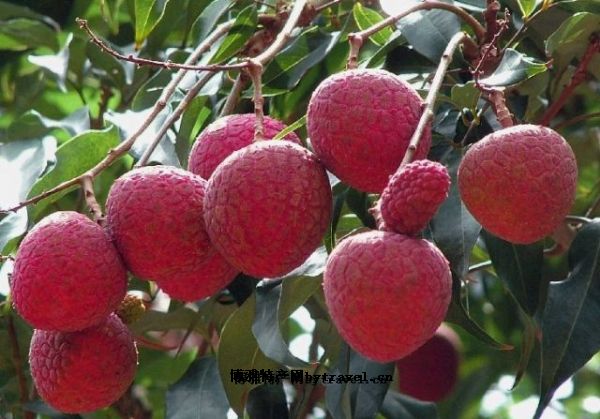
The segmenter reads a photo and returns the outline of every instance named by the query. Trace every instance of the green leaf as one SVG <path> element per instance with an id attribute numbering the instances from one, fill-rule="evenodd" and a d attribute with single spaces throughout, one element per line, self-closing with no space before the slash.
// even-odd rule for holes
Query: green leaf
<path id="1" fill-rule="evenodd" d="M 116 128 L 112 127 L 102 131 L 89 131 L 74 137 L 59 147 L 56 153 L 56 164 L 52 170 L 47 173 L 34 184 L 28 195 L 30 197 L 37 195 L 59 184 L 82 174 L 93 167 L 105 157 L 110 149 L 118 145 L 119 141 L 118 133 Z M 32 215 L 34 219 L 41 213 L 46 206 L 56 201 L 66 194 L 71 188 L 52 195 L 42 200 L 35 205 L 32 210 Z"/>
<path id="2" fill-rule="evenodd" d="M 481 91 L 475 87 L 475 82 L 469 82 L 465 84 L 457 84 L 452 87 L 451 92 L 451 99 L 458 109 L 461 110 L 465 108 L 472 110 L 474 110 L 477 108 L 477 104 L 481 95 Z"/>
<path id="3" fill-rule="evenodd" d="M 597 326 L 600 315 L 600 220 L 596 219 L 582 228 L 573 241 L 568 255 L 570 272 L 564 281 L 550 283 L 547 301 L 541 322 L 542 334 L 542 363 L 541 396 L 536 414 L 538 418 L 550 401 L 556 389 L 565 381 L 588 362 L 600 349 L 600 331 Z"/>
<path id="4" fill-rule="evenodd" d="M 532 13 L 543 1 L 544 0 L 518 0 L 519 6 L 521 11 L 524 18 L 529 17 Z"/>
<path id="5" fill-rule="evenodd" d="M 572 12 L 588 12 L 593 13 L 600 14 L 600 3 L 596 0 L 570 0 L 566 1 L 561 1 L 556 4 L 560 8 Z"/>
<path id="6" fill-rule="evenodd" d="M 276 371 L 280 366 L 266 357 L 260 350 L 252 332 L 252 326 L 254 318 L 256 303 L 256 298 L 253 293 L 246 300 L 241 307 L 232 314 L 223 327 L 217 357 L 219 371 L 231 408 L 239 415 L 243 415 L 244 407 L 249 391 L 258 385 L 251 383 L 236 383 L 231 378 L 232 370 L 243 370 L 262 369 Z"/>
<path id="7" fill-rule="evenodd" d="M 285 128 L 273 137 L 273 140 L 279 140 L 283 138 L 290 133 L 306 125 L 306 115 L 304 115 L 296 121 Z"/>
<path id="8" fill-rule="evenodd" d="M 135 20 L 135 44 L 137 49 L 141 48 L 144 41 L 157 24 L 165 10 L 166 5 L 170 0 L 134 0 Z"/>
<path id="9" fill-rule="evenodd" d="M 378 23 L 384 19 L 379 13 L 374 10 L 364 6 L 360 3 L 356 3 L 353 8 L 353 16 L 357 25 L 360 30 L 364 30 Z M 373 35 L 369 39 L 379 46 L 383 46 L 392 35 L 393 31 L 390 27 L 386 27 Z"/>
<path id="10" fill-rule="evenodd" d="M 122 89 L 128 81 L 123 62 L 110 55 L 105 53 L 99 49 L 96 45 L 89 43 L 86 48 L 86 54 L 95 70 L 95 72 L 100 74 L 104 80 L 108 80 L 113 83 L 115 87 Z"/>
<path id="11" fill-rule="evenodd" d="M 480 80 L 481 84 L 493 86 L 509 86 L 517 84 L 526 80 L 536 75 L 547 71 L 547 67 L 545 63 L 539 62 L 509 47 L 505 52 L 500 63 L 494 72 L 490 75 Z"/>
<path id="12" fill-rule="evenodd" d="M 192 35 L 191 38 L 194 44 L 195 45 L 199 44 L 213 29 L 218 21 L 231 5 L 231 0 L 217 0 L 211 2 L 202 12 L 193 24 L 191 31 Z"/>
<path id="13" fill-rule="evenodd" d="M 210 61 L 210 63 L 217 63 L 226 61 L 238 53 L 248 40 L 255 32 L 258 24 L 258 13 L 255 5 L 251 5 L 242 10 L 237 16 L 233 26 L 217 51 Z"/>
<path id="14" fill-rule="evenodd" d="M 82 107 L 65 118 L 60 120 L 55 120 L 44 116 L 35 110 L 31 110 L 22 115 L 9 126 L 7 134 L 9 140 L 14 141 L 18 140 L 43 137 L 54 129 L 61 129 L 71 136 L 74 136 L 90 129 L 89 109 L 86 107 Z"/>
<path id="15" fill-rule="evenodd" d="M 45 69 L 46 71 L 56 82 L 61 91 L 65 92 L 67 91 L 66 84 L 70 52 L 69 47 L 73 37 L 72 33 L 69 33 L 62 49 L 57 54 L 49 55 L 29 55 L 28 60 L 34 64 Z"/>
<path id="16" fill-rule="evenodd" d="M 285 419 L 289 418 L 289 412 L 284 389 L 282 383 L 276 384 L 264 384 L 251 390 L 246 407 L 249 417 L 253 419 Z"/>
<path id="17" fill-rule="evenodd" d="M 355 215 L 360 219 L 364 226 L 372 229 L 376 228 L 376 223 L 374 218 L 369 211 L 371 205 L 367 193 L 359 191 L 353 188 L 348 190 L 346 200 L 346 204 Z"/>
<path id="18" fill-rule="evenodd" d="M 499 278 L 504 282 L 515 299 L 526 313 L 530 316 L 534 315 L 540 304 L 540 298 L 543 286 L 542 276 L 543 254 L 543 245 L 541 241 L 530 245 L 519 245 L 507 242 L 483 230 L 482 235 L 495 270 Z"/>
<path id="19" fill-rule="evenodd" d="M 59 49 L 56 32 L 45 24 L 39 21 L 23 18 L 16 18 L 6 21 L 0 21 L 0 50 L 22 51 L 30 48 L 47 47 L 55 51 Z"/>
<path id="20" fill-rule="evenodd" d="M 462 152 L 457 149 L 451 148 L 447 154 L 442 158 L 442 162 L 448 169 L 451 179 L 451 185 L 448 198 L 442 204 L 430 223 L 430 227 L 434 241 L 449 261 L 452 270 L 459 278 L 463 278 L 467 272 L 469 264 L 470 255 L 479 235 L 481 228 L 479 224 L 468 211 L 461 199 L 458 187 L 457 176 L 458 167 L 462 158 Z"/>
<path id="21" fill-rule="evenodd" d="M 590 36 L 595 33 L 600 31 L 600 14 L 594 14 L 586 12 L 580 12 L 573 15 L 564 21 L 556 31 L 550 35 L 546 41 L 546 54 L 553 58 L 553 67 L 557 69 L 559 73 L 575 58 L 582 57 L 587 48 Z"/>
<path id="22" fill-rule="evenodd" d="M 387 419 L 434 419 L 439 417 L 435 403 L 425 402 L 421 401 L 399 393 L 395 391 L 389 390 L 386 394 L 381 409 L 381 413 L 383 413 Z"/>
<path id="23" fill-rule="evenodd" d="M 215 358 L 211 356 L 198 359 L 192 363 L 182 378 L 168 389 L 166 396 L 166 418 L 189 419 L 197 418 L 201 411 L 203 417 L 226 418 L 229 407 Z"/>
<path id="24" fill-rule="evenodd" d="M 143 316 L 129 327 L 137 334 L 142 334 L 149 331 L 184 330 L 190 330 L 200 334 L 206 338 L 210 338 L 208 331 L 208 322 L 207 318 L 211 309 L 212 305 L 207 302 L 203 304 L 197 312 L 188 307 L 182 307 L 168 313 L 152 310 L 146 311 Z"/>

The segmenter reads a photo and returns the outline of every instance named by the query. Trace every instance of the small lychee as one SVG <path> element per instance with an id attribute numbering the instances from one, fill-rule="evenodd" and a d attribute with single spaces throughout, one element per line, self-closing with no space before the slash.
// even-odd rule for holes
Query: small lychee
<path id="1" fill-rule="evenodd" d="M 11 292 L 15 309 L 34 328 L 43 330 L 76 331 L 98 324 L 117 308 L 126 293 L 127 275 L 125 267 L 116 249 L 103 229 L 84 215 L 70 211 L 61 211 L 52 214 L 42 219 L 26 236 L 20 245 L 11 279 Z"/>
<path id="2" fill-rule="evenodd" d="M 216 168 L 223 160 L 235 151 L 251 144 L 254 139 L 256 117 L 254 113 L 249 114 L 237 114 L 221 117 L 206 127 L 198 136 L 190 153 L 188 165 L 188 170 L 208 180 Z M 287 127 L 283 123 L 265 115 L 264 120 L 264 134 L 266 139 L 270 139 Z M 291 132 L 281 139 L 291 141 L 297 144 L 302 143 L 295 133 Z"/>
<path id="3" fill-rule="evenodd" d="M 155 280 L 174 277 L 181 272 L 192 270 L 199 266 L 210 253 L 212 249 L 203 221 L 203 203 L 206 181 L 200 177 L 182 169 L 165 166 L 151 166 L 134 169 L 117 179 L 111 187 L 107 202 L 107 227 L 129 270 L 135 275 L 143 279 Z"/>
<path id="4" fill-rule="evenodd" d="M 29 362 L 34 383 L 42 399 L 55 409 L 65 413 L 84 413 L 107 407 L 121 397 L 133 381 L 137 364 L 137 351 L 132 334 L 117 316 L 112 314 L 99 325 L 77 332 L 60 332 L 35 330 L 32 338 L 29 355 Z"/>
<path id="5" fill-rule="evenodd" d="M 229 284 L 240 271 L 231 266 L 215 249 L 205 258 L 203 263 L 193 270 L 180 273 L 173 278 L 167 278 L 165 281 L 157 280 L 157 286 L 172 298 L 186 302 L 194 302 L 214 294 Z"/>
<path id="6" fill-rule="evenodd" d="M 319 245 L 329 224 L 332 202 L 331 190 L 326 171 L 311 152 L 289 141 L 259 141 L 234 153 L 220 164 L 209 180 L 204 203 L 206 228 L 214 246 L 231 264 L 243 272 L 256 277 L 278 277 L 299 266 Z"/>
<path id="7" fill-rule="evenodd" d="M 311 143 L 317 156 L 329 170 L 344 182 L 361 191 L 379 193 L 384 189 L 390 176 L 396 172 L 406 152 L 410 139 L 418 124 L 422 111 L 423 101 L 414 88 L 394 74 L 384 70 L 368 69 L 357 69 L 334 74 L 323 81 L 313 93 L 308 106 L 307 117 L 307 128 Z M 415 154 L 415 159 L 426 158 L 431 142 L 431 128 L 427 126 Z"/>
<path id="8" fill-rule="evenodd" d="M 431 339 L 412 353 L 396 362 L 399 378 L 399 392 L 423 401 L 437 402 L 447 397 L 452 391 L 457 381 L 460 361 L 460 337 L 449 327 L 442 324 Z"/>
<path id="9" fill-rule="evenodd" d="M 460 194 L 467 208 L 486 230 L 507 241 L 519 244 L 529 244 L 541 239 L 550 234 L 557 228 L 569 211 L 574 201 L 577 181 L 577 163 L 572 149 L 562 136 L 550 128 L 534 125 L 518 125 L 497 131 L 488 135 L 469 149 L 461 162 L 458 172 L 458 183 Z"/>
<path id="10" fill-rule="evenodd" d="M 388 184 L 384 190 L 378 203 L 376 213 L 380 212 L 378 219 L 381 229 L 408 235 L 415 235 L 422 231 L 434 215 L 441 204 L 447 198 L 450 185 L 450 177 L 446 168 L 442 164 L 428 160 L 418 160 L 403 166 L 391 177 Z"/>
<path id="11" fill-rule="evenodd" d="M 330 255 L 325 269 L 323 285 L 326 303 L 332 320 L 343 338 L 350 346 L 362 355 L 378 362 L 388 362 L 397 360 L 411 353 L 432 337 L 444 318 L 450 302 L 452 281 L 448 262 L 442 253 L 430 242 L 390 232 L 378 231 L 369 231 L 353 235 L 340 242 Z"/>

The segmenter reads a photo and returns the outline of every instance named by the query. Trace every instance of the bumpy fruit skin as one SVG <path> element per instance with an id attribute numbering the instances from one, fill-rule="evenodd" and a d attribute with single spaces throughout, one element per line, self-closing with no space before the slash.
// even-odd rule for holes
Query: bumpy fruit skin
<path id="1" fill-rule="evenodd" d="M 389 182 L 384 190 L 378 203 L 378 208 L 381 213 L 382 229 L 408 235 L 415 235 L 422 231 L 434 215 L 441 204 L 447 198 L 450 185 L 450 177 L 446 168 L 442 164 L 427 160 L 418 160 L 403 166 L 391 177 Z"/>
<path id="2" fill-rule="evenodd" d="M 211 245 L 203 223 L 203 203 L 206 181 L 198 176 L 178 168 L 163 166 L 152 166 L 135 169 L 125 174 L 115 181 L 110 190 L 107 202 L 107 226 L 111 235 L 129 270 L 135 275 L 144 279 L 168 278 L 180 272 L 195 269 L 211 251 Z"/>
<path id="3" fill-rule="evenodd" d="M 105 232 L 100 226 L 81 214 L 70 211 L 52 213 L 40 221 L 26 236 L 19 248 L 11 281 L 11 288 L 14 307 L 25 320 L 35 328 L 44 330 L 73 331 L 79 330 L 98 324 L 118 307 L 126 292 L 127 282 L 127 275 L 125 267 L 116 249 Z"/>
<path id="4" fill-rule="evenodd" d="M 29 361 L 33 380 L 40 395 L 50 406 L 64 413 L 79 413 L 90 412 L 108 406 L 117 400 L 127 389 L 134 379 L 137 363 L 137 351 L 132 334 L 115 314 L 108 316 L 100 325 L 77 332 L 70 333 L 35 330 L 32 338 L 29 355 Z"/>
<path id="5" fill-rule="evenodd" d="M 232 266 L 214 249 L 208 257 L 196 269 L 179 274 L 172 278 L 168 278 L 164 281 L 158 280 L 157 285 L 172 298 L 186 302 L 193 302 L 211 296 L 229 284 L 239 272 Z"/>
<path id="6" fill-rule="evenodd" d="M 251 144 L 254 138 L 255 124 L 255 113 L 250 114 L 240 114 L 230 115 L 220 118 L 206 127 L 199 135 L 190 153 L 188 165 L 188 170 L 208 180 L 216 168 L 223 160 L 235 151 Z M 264 131 L 266 139 L 270 139 L 287 127 L 281 122 L 265 115 L 264 120 Z M 300 140 L 295 133 L 291 132 L 281 139 L 301 144 Z"/>
<path id="7" fill-rule="evenodd" d="M 313 93 L 308 107 L 307 120 L 308 133 L 315 153 L 327 168 L 344 182 L 361 191 L 379 193 L 384 189 L 390 176 L 397 171 L 422 112 L 422 99 L 412 87 L 392 73 L 383 70 L 361 69 L 347 71 L 330 76 L 321 83 Z M 421 159 L 426 157 L 431 144 L 431 130 L 428 126 L 419 144 L 415 158 Z"/>
<path id="8" fill-rule="evenodd" d="M 330 315 L 340 334 L 348 344 L 363 356 L 379 362 L 388 362 L 400 359 L 415 350 L 431 337 L 444 319 L 451 297 L 451 276 L 448 262 L 443 255 L 433 244 L 421 239 L 416 239 L 390 232 L 369 231 L 351 236 L 340 243 L 330 255 L 324 274 L 324 293 Z"/>
<path id="9" fill-rule="evenodd" d="M 216 170 L 209 181 L 205 198 L 205 220 L 208 233 L 214 246 L 231 264 L 247 274 L 257 277 L 275 277 L 283 275 L 300 265 L 319 245 L 329 223 L 332 201 L 331 190 L 326 172 L 314 155 L 307 150 L 291 142 L 273 141 L 261 141 L 231 154 Z"/>
<path id="10" fill-rule="evenodd" d="M 452 391 L 457 381 L 460 361 L 460 338 L 452 329 L 442 324 L 433 337 L 411 354 L 396 362 L 399 375 L 399 391 L 405 394 L 423 401 L 437 402 L 447 397 Z"/>
<path id="11" fill-rule="evenodd" d="M 490 134 L 470 148 L 460 165 L 458 173 L 458 185 L 461 196 L 468 209 L 485 229 L 505 240 L 520 244 L 529 244 L 541 239 L 555 230 L 569 212 L 574 200 L 577 181 L 577 164 L 572 149 L 562 136 L 550 128 L 533 125 L 518 125 Z"/>

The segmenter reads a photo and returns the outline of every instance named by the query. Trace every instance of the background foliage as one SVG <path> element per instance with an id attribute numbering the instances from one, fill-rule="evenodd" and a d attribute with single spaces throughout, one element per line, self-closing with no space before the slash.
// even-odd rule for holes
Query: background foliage
<path id="1" fill-rule="evenodd" d="M 375 224 L 367 210 L 375 198 L 334 182 L 334 220 L 323 247 L 279 285 L 254 284 L 257 279 L 241 276 L 219 296 L 185 306 L 158 296 L 152 309 L 131 326 L 135 333 L 174 351 L 140 346 L 140 363 L 135 383 L 124 402 L 88 417 L 118 417 L 126 412 L 155 417 L 225 417 L 228 411 L 257 418 L 294 416 L 315 405 L 315 415 L 338 417 L 443 418 L 532 416 L 541 395 L 543 405 L 552 401 L 545 417 L 593 417 L 600 413 L 600 358 L 595 355 L 600 348 L 600 222 L 589 222 L 580 229 L 568 253 L 544 258 L 543 251 L 552 241 L 526 246 L 511 245 L 483 231 L 462 205 L 455 185 L 425 234 L 442 249 L 452 264 L 455 295 L 447 317 L 463 340 L 460 383 L 450 398 L 437 406 L 418 402 L 383 386 L 333 385 L 317 403 L 312 387 L 234 385 L 229 378 L 231 368 L 302 368 L 312 371 L 316 360 L 330 371 L 368 371 L 370 375 L 393 372 L 393 366 L 365 361 L 342 342 L 328 319 L 320 283 L 325 258 L 336 239 L 356 229 Z M 28 0 L 0 2 L 0 208 L 6 208 L 88 170 L 137 128 L 173 74 L 172 70 L 137 66 L 102 53 L 75 24 L 76 16 L 87 19 L 91 28 L 121 53 L 179 62 L 220 23 L 234 18 L 233 28 L 200 61 L 206 63 L 236 61 L 257 29 L 259 14 L 271 13 L 274 1 L 190 0 Z M 508 106 L 519 122 L 537 122 L 570 81 L 592 35 L 600 32 L 600 3 L 596 0 L 505 0 L 501 4 L 512 11 L 511 26 L 500 42 L 505 49 L 501 63 L 482 80 L 490 86 L 505 87 Z M 385 16 L 377 2 L 344 0 L 322 10 L 310 24 L 298 29 L 290 43 L 265 67 L 263 86 L 268 114 L 295 126 L 305 139 L 304 117 L 309 96 L 322 79 L 344 69 L 348 52 L 347 33 L 370 27 Z M 360 67 L 384 67 L 406 79 L 424 94 L 447 41 L 465 25 L 452 13 L 437 10 L 413 15 L 374 35 L 361 50 Z M 429 157 L 444 162 L 454 176 L 466 146 L 500 126 L 473 82 L 467 60 L 456 55 L 436 107 L 433 148 Z M 580 167 L 574 215 L 598 216 L 594 204 L 600 194 L 600 53 L 588 65 L 588 79 L 576 89 L 552 124 L 572 145 Z M 13 262 L 3 257 L 0 272 L 0 413 L 21 417 L 24 409 L 49 416 L 57 416 L 33 394 L 26 359 L 31 330 L 10 307 L 8 281 Z M 192 101 L 152 156 L 152 162 L 184 167 L 191 144 L 199 132 L 219 115 L 238 72 L 217 72 Z M 79 188 L 70 188 L 27 208 L 0 217 L 0 249 L 3 256 L 14 255 L 23 234 L 44 216 L 58 210 L 87 211 Z M 199 75 L 190 71 L 161 114 L 130 151 L 95 180 L 95 191 L 102 206 L 111 183 L 132 165 Z M 486 0 L 453 1 L 480 19 Z M 235 112 L 252 112 L 252 86 L 247 84 Z M 156 295 L 150 283 L 132 279 L 130 289 Z M 19 389 L 25 379 L 26 395 Z"/>

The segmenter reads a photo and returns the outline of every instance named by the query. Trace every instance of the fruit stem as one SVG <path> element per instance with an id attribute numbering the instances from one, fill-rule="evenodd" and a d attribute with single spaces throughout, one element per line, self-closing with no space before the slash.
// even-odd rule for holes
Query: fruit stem
<path id="1" fill-rule="evenodd" d="M 245 70 L 252 81 L 254 89 L 253 97 L 255 117 L 255 128 L 254 141 L 261 141 L 265 139 L 264 130 L 264 98 L 262 94 L 262 77 L 263 67 L 261 63 L 254 59 L 249 59 L 249 65 Z"/>
<path id="2" fill-rule="evenodd" d="M 443 54 L 431 84 L 431 86 L 423 106 L 424 108 L 418 124 L 410 140 L 407 150 L 401 163 L 401 166 L 410 163 L 414 157 L 420 140 L 428 124 L 432 119 L 434 115 L 433 111 L 438 94 L 455 51 L 469 36 L 463 32 L 459 32 L 452 37 Z"/>
<path id="3" fill-rule="evenodd" d="M 405 10 L 398 14 L 389 17 L 366 29 L 359 32 L 349 34 L 348 38 L 350 45 L 350 50 L 347 67 L 349 69 L 355 69 L 358 62 L 358 55 L 364 39 L 368 38 L 379 31 L 389 26 L 394 24 L 401 19 L 415 12 L 422 10 L 442 9 L 448 11 L 457 15 L 467 24 L 472 28 L 478 40 L 482 42 L 486 35 L 486 29 L 477 20 L 464 10 L 452 4 L 439 1 L 427 0 Z"/>
<path id="4" fill-rule="evenodd" d="M 103 212 L 101 207 L 96 198 L 94 190 L 93 182 L 93 178 L 89 175 L 84 175 L 81 180 L 81 186 L 85 200 L 90 211 L 93 217 L 94 221 L 103 226 L 105 221 Z"/>

